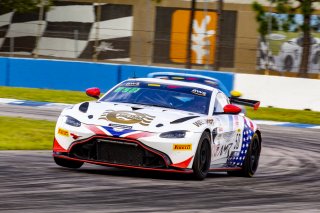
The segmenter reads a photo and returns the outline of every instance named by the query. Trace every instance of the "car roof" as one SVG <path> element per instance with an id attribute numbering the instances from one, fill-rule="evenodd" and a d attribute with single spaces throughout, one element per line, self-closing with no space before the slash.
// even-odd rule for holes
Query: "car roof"
<path id="1" fill-rule="evenodd" d="M 169 72 L 156 72 L 152 73 L 149 73 L 148 77 L 149 76 L 151 77 L 155 75 L 173 76 L 190 77 L 194 77 L 206 79 L 208 80 L 219 81 L 219 80 L 215 78 L 202 75 L 196 74 L 183 73 Z"/>
<path id="2" fill-rule="evenodd" d="M 199 82 L 191 80 L 190 79 L 190 83 L 191 82 L 197 83 L 203 85 L 208 85 L 206 86 L 217 88 L 223 92 L 228 96 L 230 96 L 230 93 L 223 83 L 219 80 L 215 78 L 197 74 L 182 73 L 170 72 L 154 72 L 148 74 L 148 77 L 153 78 L 162 77 L 168 77 L 172 78 L 177 77 L 177 78 L 181 77 L 188 78 L 195 78 L 200 79 L 205 82 Z M 173 80 L 189 82 L 189 81 L 188 79 L 164 79 L 167 80 Z"/>
<path id="3" fill-rule="evenodd" d="M 213 87 L 205 85 L 199 83 L 191 82 L 180 81 L 172 80 L 163 79 L 153 78 L 132 78 L 127 80 L 134 81 L 140 81 L 150 83 L 156 83 L 160 84 L 171 85 L 186 86 L 196 88 L 203 89 L 211 91 L 218 91 L 220 90 Z"/>

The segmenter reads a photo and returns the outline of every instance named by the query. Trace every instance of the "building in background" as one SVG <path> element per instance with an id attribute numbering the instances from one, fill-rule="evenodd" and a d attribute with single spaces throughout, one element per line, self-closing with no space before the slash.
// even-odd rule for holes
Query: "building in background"
<path id="1" fill-rule="evenodd" d="M 188 28 L 190 13 L 190 0 L 162 0 L 161 4 L 150 0 L 61 0 L 54 2 L 54 6 L 43 15 L 43 19 L 39 21 L 39 11 L 27 14 L 19 14 L 14 12 L 6 13 L 0 11 L 0 54 L 5 55 L 29 57 L 57 58 L 75 60 L 91 60 L 105 62 L 128 63 L 150 65 L 184 67 L 186 63 L 188 35 Z M 260 44 L 254 13 L 251 8 L 252 0 L 224 0 L 219 48 L 219 54 L 220 70 L 244 73 L 264 73 L 266 48 L 270 48 Z M 217 0 L 198 0 L 196 13 L 193 21 L 192 50 L 191 59 L 193 68 L 212 70 L 217 57 L 216 34 L 218 25 Z M 291 70 L 272 73 L 278 75 L 293 75 Z M 312 70 L 313 75 L 319 73 L 320 67 Z M 267 6 L 269 1 L 259 1 Z"/>

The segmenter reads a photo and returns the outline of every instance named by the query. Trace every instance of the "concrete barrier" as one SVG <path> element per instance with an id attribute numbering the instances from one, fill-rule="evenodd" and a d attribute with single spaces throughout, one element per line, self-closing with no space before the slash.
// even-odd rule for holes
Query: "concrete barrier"
<path id="1" fill-rule="evenodd" d="M 235 82 L 234 89 L 243 92 L 243 98 L 254 99 L 261 101 L 261 106 L 270 106 L 279 108 L 296 109 L 302 110 L 305 109 L 309 109 L 315 111 L 320 111 L 320 80 L 315 79 L 293 78 L 288 77 L 268 76 L 262 75 L 240 74 L 235 74 Z"/>
<path id="2" fill-rule="evenodd" d="M 8 78 L 7 80 L 8 74 L 8 59 L 6 58 L 1 58 L 0 56 L 0 85 L 8 85 Z"/>
<path id="3" fill-rule="evenodd" d="M 119 65 L 115 64 L 97 63 L 84 62 L 64 61 L 54 60 L 36 59 L 8 58 L 0 58 L 0 84 L 4 86 L 22 87 L 41 88 L 64 90 L 78 90 L 83 91 L 87 88 L 95 86 L 100 87 L 103 92 L 109 89 L 118 82 Z"/>
<path id="4" fill-rule="evenodd" d="M 70 61 L 56 60 L 38 59 L 10 58 L 0 57 L 0 85 L 5 86 L 41 88 L 67 90 L 78 90 L 82 91 L 87 88 L 95 86 L 100 88 L 104 92 L 116 84 L 123 80 L 134 77 L 147 77 L 148 74 L 152 72 L 174 72 L 199 74 L 217 78 L 225 85 L 228 90 L 232 90 L 233 86 L 234 74 L 230 73 L 209 71 L 181 69 L 177 68 L 157 67 L 149 66 L 127 65 L 100 63 Z"/>

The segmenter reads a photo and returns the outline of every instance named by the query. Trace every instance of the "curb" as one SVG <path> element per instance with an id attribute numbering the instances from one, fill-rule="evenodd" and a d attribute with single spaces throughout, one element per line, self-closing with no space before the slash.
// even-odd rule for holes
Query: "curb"
<path id="1" fill-rule="evenodd" d="M 0 98 L 0 104 L 15 105 L 21 106 L 25 106 L 41 108 L 61 109 L 63 109 L 67 107 L 74 105 L 72 104 L 58 103 L 44 102 L 30 101 L 26 100 L 10 99 Z M 297 123 L 285 122 L 272 121 L 262 120 L 253 120 L 258 124 L 276 126 L 288 127 L 303 128 L 320 129 L 320 125 L 306 124 Z"/>

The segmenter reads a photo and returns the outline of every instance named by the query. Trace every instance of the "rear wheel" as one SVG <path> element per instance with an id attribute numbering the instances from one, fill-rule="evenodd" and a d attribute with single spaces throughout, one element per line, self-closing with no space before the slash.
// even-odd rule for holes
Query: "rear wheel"
<path id="1" fill-rule="evenodd" d="M 56 164 L 63 167 L 72 168 L 77 169 L 75 168 L 79 168 L 85 163 L 76 161 L 64 159 L 62 158 L 54 157 L 54 160 Z"/>
<path id="2" fill-rule="evenodd" d="M 255 173 L 258 167 L 261 149 L 261 142 L 259 137 L 256 132 L 253 136 L 249 147 L 241 170 L 239 171 L 228 171 L 228 174 L 233 176 L 252 177 Z"/>
<path id="3" fill-rule="evenodd" d="M 199 142 L 195 157 L 193 164 L 193 174 L 195 179 L 199 180 L 203 180 L 207 175 L 209 170 L 211 158 L 210 138 L 210 137 L 209 133 L 205 132 L 204 132 L 201 137 Z"/>

